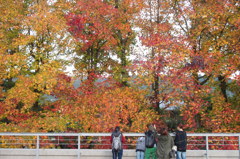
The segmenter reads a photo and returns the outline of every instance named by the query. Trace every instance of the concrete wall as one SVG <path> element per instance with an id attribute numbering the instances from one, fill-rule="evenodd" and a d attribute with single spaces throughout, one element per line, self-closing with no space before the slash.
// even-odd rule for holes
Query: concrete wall
<path id="1" fill-rule="evenodd" d="M 77 150 L 70 149 L 72 150 L 62 149 L 40 149 L 38 153 L 39 153 L 39 159 L 78 159 Z M 37 150 L 31 149 L 0 149 L 0 159 L 36 159 Z M 112 158 L 111 151 L 112 150 L 81 150 L 80 153 L 80 159 L 110 159 Z M 215 150 L 216 151 L 209 151 L 208 159 L 239 159 L 239 151 L 237 150 L 223 150 L 219 151 Z M 202 150 L 191 150 L 187 151 L 187 159 L 206 159 L 206 151 Z M 135 159 L 135 150 L 124 150 L 124 154 L 123 159 Z"/>

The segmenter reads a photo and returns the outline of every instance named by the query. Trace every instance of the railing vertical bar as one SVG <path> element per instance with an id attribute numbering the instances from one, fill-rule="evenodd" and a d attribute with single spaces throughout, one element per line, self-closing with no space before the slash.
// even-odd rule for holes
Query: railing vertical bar
<path id="1" fill-rule="evenodd" d="M 207 139 L 209 139 L 207 134 L 206 137 L 206 159 L 208 159 L 209 145 L 209 140 Z"/>
<path id="2" fill-rule="evenodd" d="M 240 157 L 240 134 L 238 137 L 238 141 L 239 151 L 239 159 Z"/>
<path id="3" fill-rule="evenodd" d="M 80 152 L 81 146 L 80 148 L 81 144 L 81 141 L 80 143 L 81 137 L 79 133 L 78 135 L 78 148 L 77 155 L 78 157 L 76 158 L 80 159 Z"/>
<path id="4" fill-rule="evenodd" d="M 36 148 L 36 159 L 39 159 L 39 146 L 40 148 L 39 143 L 39 135 L 37 135 L 37 139 Z"/>

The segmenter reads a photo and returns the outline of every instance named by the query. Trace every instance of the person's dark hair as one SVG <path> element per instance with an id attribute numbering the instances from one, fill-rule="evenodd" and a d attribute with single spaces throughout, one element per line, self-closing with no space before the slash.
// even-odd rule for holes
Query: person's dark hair
<path id="1" fill-rule="evenodd" d="M 182 129 L 183 129 L 183 124 L 180 123 L 176 126 L 178 127 Z"/>
<path id="2" fill-rule="evenodd" d="M 168 135 L 168 131 L 167 128 L 162 128 L 160 132 L 161 135 Z"/>
<path id="3" fill-rule="evenodd" d="M 120 127 L 118 126 L 116 126 L 115 129 L 116 132 L 120 131 Z"/>
<path id="4" fill-rule="evenodd" d="M 147 128 L 151 128 L 149 127 L 153 124 L 149 123 L 147 124 Z"/>

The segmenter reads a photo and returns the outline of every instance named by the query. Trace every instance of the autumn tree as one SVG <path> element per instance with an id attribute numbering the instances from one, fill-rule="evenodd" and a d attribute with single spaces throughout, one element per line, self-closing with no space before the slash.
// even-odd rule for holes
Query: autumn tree
<path id="1" fill-rule="evenodd" d="M 187 3 L 183 1 L 174 2 L 173 6 L 174 12 L 176 16 L 175 20 L 183 30 L 181 30 L 186 37 L 190 51 L 189 57 L 190 63 L 186 66 L 191 73 L 193 80 L 195 83 L 195 94 L 199 96 L 203 96 L 206 103 L 206 98 L 208 99 L 205 108 L 199 106 L 199 109 L 206 109 L 204 113 L 208 117 L 205 122 L 208 123 L 211 119 L 216 121 L 215 126 L 210 128 L 211 131 L 230 131 L 234 128 L 230 125 L 236 125 L 235 119 L 237 111 L 234 103 L 230 103 L 228 98 L 231 96 L 230 85 L 235 85 L 235 87 L 239 87 L 238 85 L 234 84 L 236 79 L 231 79 L 229 78 L 239 70 L 238 62 L 239 56 L 236 55 L 239 53 L 239 38 L 235 38 L 240 34 L 237 28 L 238 11 L 239 12 L 237 8 L 239 4 L 234 1 L 228 1 L 223 0 L 219 1 L 194 1 Z M 220 110 L 228 112 L 233 115 L 228 117 L 227 117 L 220 113 Z M 211 90 L 208 95 L 202 95 L 210 89 L 204 89 L 207 85 Z M 200 111 L 197 115 L 201 118 Z M 199 127 L 205 125 L 200 123 Z M 237 96 L 234 91 L 233 96 Z M 209 125 L 205 127 L 209 130 Z M 202 75 L 198 73 L 202 71 Z M 222 120 L 224 118 L 227 120 Z"/>
<path id="2" fill-rule="evenodd" d="M 100 75 L 105 72 L 109 72 L 107 70 L 113 61 L 110 57 L 110 53 L 108 52 L 112 43 L 115 44 L 112 38 L 110 29 L 112 24 L 112 16 L 115 12 L 114 7 L 102 1 L 96 0 L 98 1 L 91 1 L 81 0 L 76 2 L 76 4 L 73 8 L 71 13 L 69 13 L 66 17 L 69 26 L 69 30 L 73 36 L 76 40 L 77 45 L 76 49 L 75 66 L 78 71 L 77 73 L 81 74 L 84 77 L 88 77 L 95 74 Z"/>
<path id="3" fill-rule="evenodd" d="M 136 31 L 133 30 L 137 27 L 136 22 L 136 20 L 141 10 L 144 6 L 144 4 L 142 0 L 114 0 L 114 5 L 117 11 L 117 14 L 115 14 L 115 19 L 114 26 L 112 29 L 112 35 L 116 41 L 116 45 L 113 47 L 113 51 L 120 61 L 119 65 L 117 65 L 114 69 L 116 73 L 114 75 L 115 79 L 116 79 L 121 82 L 124 86 L 128 86 L 129 85 L 128 81 L 129 75 L 127 68 L 131 64 L 131 60 L 129 58 L 130 55 L 134 54 L 131 49 L 132 45 L 136 44 L 135 43 Z"/>
<path id="4" fill-rule="evenodd" d="M 142 60 L 136 60 L 131 70 L 133 71 L 132 74 L 137 77 L 134 80 L 138 87 L 144 87 L 148 89 L 148 94 L 147 99 L 151 104 L 153 109 L 158 113 L 158 117 L 156 119 L 160 120 L 163 122 L 169 123 L 168 119 L 172 119 L 172 117 L 175 112 L 169 110 L 173 110 L 173 108 L 179 101 L 174 94 L 175 90 L 172 84 L 172 74 L 170 65 L 174 59 L 172 59 L 172 53 L 173 47 L 175 40 L 172 35 L 173 27 L 170 23 L 170 19 L 168 14 L 166 13 L 166 9 L 170 6 L 164 1 L 154 0 L 145 1 L 145 6 L 142 11 L 139 17 L 137 24 L 139 28 L 138 36 L 139 36 L 141 44 L 144 48 L 145 56 Z"/>
<path id="5" fill-rule="evenodd" d="M 235 37 L 239 34 L 237 26 L 238 12 L 237 8 L 239 4 L 234 1 L 157 1 L 149 0 L 149 13 L 144 18 L 153 23 L 158 23 L 160 19 L 162 23 L 171 27 L 167 30 L 163 30 L 165 28 L 163 24 L 158 25 L 162 29 L 158 34 L 149 33 L 151 40 L 142 39 L 145 41 L 153 43 L 145 43 L 149 46 L 155 46 L 154 50 L 149 51 L 149 55 L 156 55 L 156 46 L 162 50 L 163 56 L 168 61 L 162 69 L 167 71 L 161 71 L 156 76 L 154 81 L 158 83 L 154 86 L 160 85 L 162 81 L 157 81 L 160 77 L 164 80 L 168 81 L 170 87 L 164 92 L 168 94 L 168 101 L 180 101 L 181 104 L 174 103 L 181 107 L 183 119 L 185 120 L 188 127 L 194 129 L 203 129 L 209 131 L 236 131 L 238 128 L 233 129 L 232 124 L 236 126 L 237 122 L 234 120 L 238 111 L 235 106 L 236 102 L 230 103 L 229 99 L 233 97 L 236 99 L 238 95 L 233 88 L 238 88 L 237 82 L 237 78 L 229 78 L 239 70 L 239 65 L 236 59 L 238 59 L 239 45 L 238 46 L 239 39 Z M 155 100 L 164 97 L 158 90 L 165 86 L 155 87 Z M 209 127 L 207 123 L 212 119 L 216 122 L 216 127 Z M 149 24 L 142 26 L 150 33 L 153 27 L 147 27 Z M 225 116 L 219 112 L 228 112 L 233 116 Z M 156 68 L 145 64 L 151 71 Z M 154 9 L 156 10 L 152 13 L 150 11 Z M 167 45 L 163 45 L 164 41 Z M 224 122 L 223 118 L 227 118 Z M 165 37 L 162 36 L 164 33 Z"/>
<path id="6" fill-rule="evenodd" d="M 133 28 L 134 15 L 140 11 L 141 5 L 140 0 L 132 1 L 103 1 L 99 0 L 90 2 L 85 0 L 77 1 L 73 11 L 66 16 L 66 18 L 70 27 L 70 31 L 75 38 L 78 44 L 76 51 L 77 55 L 75 59 L 76 64 L 75 65 L 78 71 L 86 76 L 92 73 L 100 75 L 106 73 L 114 76 L 114 78 L 124 85 L 127 86 L 127 80 L 128 76 L 127 67 L 129 64 L 130 47 L 133 42 L 135 35 Z"/>
<path id="7" fill-rule="evenodd" d="M 3 130 L 10 131 L 15 131 L 20 129 L 25 126 L 30 128 L 35 123 L 30 121 L 38 116 L 38 112 L 42 110 L 42 105 L 41 103 L 44 99 L 44 95 L 49 95 L 53 86 L 57 83 L 56 78 L 59 72 L 61 72 L 63 64 L 59 56 L 64 54 L 69 43 L 67 38 L 67 33 L 64 25 L 65 21 L 61 8 L 57 7 L 58 3 L 55 4 L 55 6 L 47 1 L 1 1 L 1 25 L 1 47 L 1 86 L 3 93 L 1 90 L 1 113 L 0 117 Z M 30 125 L 24 124 L 28 121 Z"/>

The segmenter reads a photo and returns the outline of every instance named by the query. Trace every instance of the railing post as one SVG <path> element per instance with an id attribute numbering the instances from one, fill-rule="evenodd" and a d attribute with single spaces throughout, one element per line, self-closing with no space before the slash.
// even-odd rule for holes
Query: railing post
<path id="1" fill-rule="evenodd" d="M 78 147 L 77 154 L 77 158 L 80 159 L 80 152 L 81 146 L 80 148 L 81 144 L 80 141 L 81 137 L 79 133 L 78 135 Z"/>
<path id="2" fill-rule="evenodd" d="M 39 135 L 37 135 L 37 139 L 36 148 L 36 159 L 39 159 Z"/>
<path id="3" fill-rule="evenodd" d="M 206 159 L 208 159 L 209 144 L 208 140 L 208 138 L 209 140 L 208 135 L 206 135 Z"/>
<path id="4" fill-rule="evenodd" d="M 240 157 L 240 134 L 238 137 L 238 141 L 239 151 L 239 159 Z"/>

